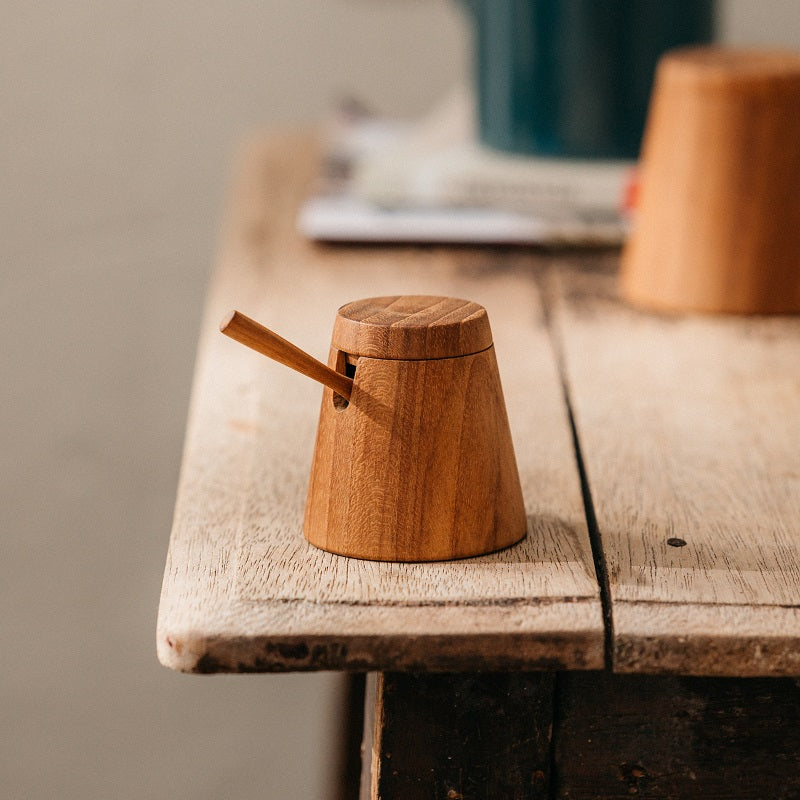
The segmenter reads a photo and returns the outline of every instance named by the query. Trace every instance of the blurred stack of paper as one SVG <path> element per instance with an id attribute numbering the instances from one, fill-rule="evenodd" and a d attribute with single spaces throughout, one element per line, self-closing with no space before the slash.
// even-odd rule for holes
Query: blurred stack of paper
<path id="1" fill-rule="evenodd" d="M 475 143 L 471 97 L 466 91 L 458 91 L 424 121 L 415 125 L 387 121 L 368 115 L 354 105 L 341 109 L 330 125 L 324 170 L 315 193 L 302 207 L 298 223 L 302 232 L 311 238 L 332 241 L 451 243 L 534 243 L 550 245 L 580 245 L 617 244 L 623 239 L 627 227 L 623 207 L 633 172 L 634 162 L 534 158 L 493 152 Z"/>

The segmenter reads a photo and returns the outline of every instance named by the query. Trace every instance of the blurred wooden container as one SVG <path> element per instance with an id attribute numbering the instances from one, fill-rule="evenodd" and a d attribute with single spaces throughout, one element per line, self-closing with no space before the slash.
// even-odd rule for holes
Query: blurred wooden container
<path id="1" fill-rule="evenodd" d="M 780 51 L 742 51 L 717 48 L 678 50 L 663 57 L 658 67 L 643 146 L 637 214 L 634 229 L 622 253 L 621 294 L 631 304 L 655 310 L 748 313 L 783 313 L 800 311 L 800 54 Z"/>

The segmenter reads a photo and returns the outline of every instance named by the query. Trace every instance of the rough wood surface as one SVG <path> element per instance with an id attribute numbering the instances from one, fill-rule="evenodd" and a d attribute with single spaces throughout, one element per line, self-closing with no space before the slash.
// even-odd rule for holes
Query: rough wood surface
<path id="1" fill-rule="evenodd" d="M 694 316 L 666 317 L 637 312 L 617 302 L 612 269 L 577 270 L 566 264 L 552 273 L 554 315 L 605 560 L 612 612 L 614 668 L 619 671 L 663 672 L 705 675 L 800 675 L 800 317 L 743 319 Z"/>
<path id="2" fill-rule="evenodd" d="M 598 668 L 603 662 L 603 632 L 600 604 L 562 392 L 531 266 L 533 257 L 514 251 L 314 246 L 295 233 L 295 213 L 313 178 L 315 164 L 309 140 L 290 137 L 256 142 L 244 153 L 203 326 L 180 484 L 160 607 L 157 640 L 160 660 L 174 669 L 193 671 L 340 669 L 440 669 Z M 265 323 L 314 356 L 327 353 L 337 307 L 357 298 L 399 294 L 430 294 L 466 297 L 484 306 L 489 314 L 529 522 L 529 535 L 520 544 L 496 554 L 461 561 L 410 565 L 359 561 L 321 552 L 303 540 L 301 526 L 319 406 L 320 392 L 306 379 L 220 336 L 216 324 L 232 306 Z"/>
<path id="3" fill-rule="evenodd" d="M 469 355 L 411 360 L 358 357 L 354 372 L 354 387 L 350 402 L 343 408 L 329 388 L 323 394 L 303 528 L 310 543 L 340 555 L 386 561 L 418 562 L 478 556 L 515 544 L 525 536 L 527 521 L 494 348 Z M 335 364 L 342 353 L 333 349 L 329 363 Z"/>
<path id="4" fill-rule="evenodd" d="M 625 800 L 632 798 L 743 800 L 796 800 L 800 795 L 800 686 L 792 679 L 671 677 L 598 673 L 564 673 L 558 677 L 558 714 L 554 732 L 555 764 L 554 796 L 563 800 Z"/>
<path id="5" fill-rule="evenodd" d="M 551 762 L 550 745 L 553 723 L 553 673 L 523 673 L 450 674 L 422 675 L 385 673 L 378 676 L 372 749 L 371 800 L 467 800 L 471 798 L 502 798 L 510 800 L 546 800 L 549 796 Z"/>

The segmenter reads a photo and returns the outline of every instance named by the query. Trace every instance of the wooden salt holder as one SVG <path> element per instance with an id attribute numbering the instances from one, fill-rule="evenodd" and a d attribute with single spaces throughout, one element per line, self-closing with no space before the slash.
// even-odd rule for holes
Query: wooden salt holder
<path id="1" fill-rule="evenodd" d="M 311 544 L 337 554 L 365 559 L 409 562 L 453 559 L 484 554 L 512 545 L 526 535 L 526 515 L 486 309 L 475 303 L 446 297 L 396 296 L 355 301 L 339 309 L 334 326 L 328 368 L 242 315 L 234 314 L 220 326 L 226 334 L 326 384 L 323 395 L 304 520 L 304 534 Z"/>

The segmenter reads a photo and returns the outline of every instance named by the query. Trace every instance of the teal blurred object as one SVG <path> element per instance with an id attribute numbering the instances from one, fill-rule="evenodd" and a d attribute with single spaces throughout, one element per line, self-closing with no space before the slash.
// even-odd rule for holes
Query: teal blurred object
<path id="1" fill-rule="evenodd" d="M 490 147 L 514 153 L 583 158 L 637 158 L 655 69 L 660 54 L 674 47 L 712 41 L 714 24 L 714 0 L 463 0 L 472 18 L 474 33 L 474 65 L 478 102 L 479 139 Z"/>

